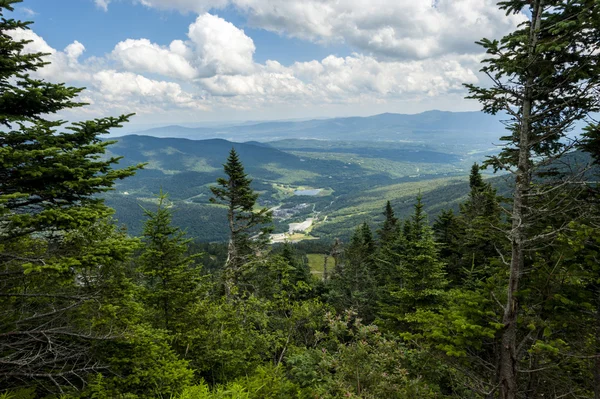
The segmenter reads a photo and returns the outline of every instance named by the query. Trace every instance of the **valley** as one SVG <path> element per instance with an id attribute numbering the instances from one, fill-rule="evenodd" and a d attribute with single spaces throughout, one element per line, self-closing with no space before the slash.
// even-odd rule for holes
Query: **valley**
<path id="1" fill-rule="evenodd" d="M 253 189 L 260 194 L 259 205 L 273 210 L 275 229 L 272 242 L 312 240 L 319 239 L 329 241 L 336 237 L 347 239 L 354 227 L 365 221 L 374 227 L 382 218 L 381 211 L 389 199 L 400 217 L 409 215 L 416 195 L 421 194 L 431 218 L 444 208 L 456 208 L 466 191 L 468 170 L 474 162 L 479 162 L 495 150 L 489 130 L 469 140 L 461 139 L 461 133 L 451 126 L 461 113 L 441 113 L 452 117 L 447 121 L 438 121 L 437 130 L 426 130 L 429 116 L 409 132 L 399 134 L 402 139 L 366 141 L 369 137 L 363 127 L 375 118 L 354 118 L 354 127 L 345 125 L 346 133 L 343 141 L 340 126 L 329 133 L 320 131 L 321 127 L 307 130 L 306 126 L 332 124 L 325 121 L 286 123 L 288 133 L 293 124 L 308 137 L 267 141 L 237 142 L 214 138 L 202 140 L 134 135 L 120 137 L 110 148 L 111 155 L 123 156 L 122 166 L 145 163 L 145 168 L 134 177 L 118 183 L 116 191 L 106 194 L 107 204 L 116 209 L 116 218 L 133 234 L 139 234 L 144 207 L 150 207 L 159 191 L 167 192 L 175 212 L 175 222 L 185 228 L 190 236 L 199 241 L 208 242 L 224 241 L 227 237 L 225 210 L 209 202 L 211 185 L 223 174 L 222 166 L 231 148 L 235 148 L 248 174 L 253 180 Z M 372 129 L 375 137 L 382 136 L 377 132 L 394 129 L 392 121 L 406 116 L 380 115 L 388 123 Z M 261 125 L 244 127 L 255 132 L 260 128 L 272 132 L 278 126 Z M 256 133 L 265 140 L 271 136 Z M 465 113 L 464 117 L 473 118 L 472 113 Z M 399 125 L 394 128 L 401 132 L 403 127 Z M 441 130 L 442 125 L 448 126 L 448 130 Z"/>

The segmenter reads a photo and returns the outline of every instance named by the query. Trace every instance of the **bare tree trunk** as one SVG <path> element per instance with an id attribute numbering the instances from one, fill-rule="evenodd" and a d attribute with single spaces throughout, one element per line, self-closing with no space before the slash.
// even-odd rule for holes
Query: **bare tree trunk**
<path id="1" fill-rule="evenodd" d="M 595 358 L 594 357 L 593 362 L 594 388 L 594 399 L 600 399 L 600 301 L 598 299 L 596 309 L 596 322 L 595 341 L 596 347 L 594 352 Z"/>
<path id="2" fill-rule="evenodd" d="M 237 270 L 239 261 L 238 258 L 238 249 L 236 243 L 235 217 L 233 205 L 231 204 L 228 213 L 228 219 L 230 231 L 230 236 L 228 244 L 228 252 L 224 270 L 224 284 L 225 296 L 229 299 L 232 297 L 234 288 L 237 284 L 236 278 L 237 276 Z"/>
<path id="3" fill-rule="evenodd" d="M 502 399 L 516 399 L 518 391 L 518 384 L 517 367 L 518 363 L 517 344 L 517 322 L 519 310 L 519 306 L 516 294 L 518 290 L 524 263 L 524 244 L 526 237 L 525 195 L 530 188 L 531 178 L 530 134 L 533 100 L 533 92 L 534 76 L 530 71 L 524 87 L 518 146 L 518 167 L 516 173 L 516 181 L 513 200 L 512 218 L 510 275 L 507 290 L 507 297 L 503 317 L 504 330 L 502 331 L 499 364 L 499 371 L 500 393 Z M 544 0 L 536 0 L 533 7 L 532 20 L 529 36 L 528 58 L 533 61 L 539 28 L 541 23 L 541 19 Z"/>

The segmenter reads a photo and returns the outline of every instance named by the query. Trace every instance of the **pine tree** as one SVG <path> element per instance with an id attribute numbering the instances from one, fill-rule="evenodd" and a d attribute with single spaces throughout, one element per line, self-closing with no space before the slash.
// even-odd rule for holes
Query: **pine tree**
<path id="1" fill-rule="evenodd" d="M 380 246 L 384 246 L 392 241 L 394 237 L 398 232 L 398 220 L 395 216 L 393 209 L 389 200 L 388 200 L 383 214 L 385 218 L 384 222 L 381 228 L 377 232 L 379 236 L 380 240 Z"/>
<path id="2" fill-rule="evenodd" d="M 84 105 L 75 101 L 82 89 L 44 82 L 29 75 L 46 64 L 41 53 L 24 54 L 25 41 L 14 41 L 8 33 L 17 29 L 27 29 L 30 23 L 4 18 L 5 11 L 12 11 L 13 0 L 0 0 L 0 215 L 0 317 L 0 386 L 6 389 L 14 386 L 37 385 L 40 395 L 45 391 L 61 392 L 64 386 L 81 388 L 89 374 L 103 368 L 92 350 L 97 342 L 113 337 L 124 325 L 110 311 L 123 315 L 129 284 L 124 268 L 136 244 L 117 229 L 107 219 L 112 212 L 98 195 L 111 189 L 116 180 L 133 175 L 137 167 L 113 170 L 118 158 L 102 157 L 111 142 L 101 140 L 99 136 L 127 121 L 128 117 L 106 118 L 66 125 L 64 121 L 49 121 L 47 115 L 66 109 Z"/>
<path id="3" fill-rule="evenodd" d="M 419 241 L 422 237 L 422 235 L 426 229 L 426 227 L 428 224 L 426 215 L 424 211 L 424 205 L 422 202 L 422 196 L 420 192 L 417 196 L 415 205 L 414 206 L 414 212 L 411 216 L 409 220 L 405 221 L 405 234 L 406 238 L 410 241 Z"/>
<path id="4" fill-rule="evenodd" d="M 227 178 L 221 178 L 217 179 L 218 186 L 211 187 L 213 197 L 209 200 L 213 203 L 226 206 L 228 211 L 228 225 L 230 233 L 228 248 L 228 256 L 223 273 L 224 277 L 224 285 L 226 296 L 231 297 L 237 289 L 238 281 L 241 275 L 244 264 L 267 244 L 270 227 L 264 226 L 272 221 L 271 212 L 264 208 L 257 211 L 254 210 L 258 196 L 251 187 L 252 180 L 248 177 L 240 160 L 234 148 L 232 148 L 224 168 Z"/>
<path id="5" fill-rule="evenodd" d="M 441 298 L 447 283 L 444 268 L 444 264 L 440 261 L 438 248 L 433 238 L 433 232 L 427 221 L 427 217 L 423 210 L 424 206 L 419 195 L 414 207 L 414 213 L 406 223 L 409 227 L 409 237 L 402 237 L 397 252 L 389 251 L 383 260 L 393 267 L 388 269 L 389 273 L 388 282 L 385 288 L 386 295 L 380 297 L 380 316 L 389 328 L 406 327 L 407 317 L 420 309 L 432 309 L 441 304 Z"/>
<path id="6" fill-rule="evenodd" d="M 366 222 L 354 230 L 349 244 L 345 249 L 343 256 L 343 264 L 338 264 L 330 280 L 330 302 L 340 311 L 352 309 L 364 320 L 372 321 L 374 317 L 374 308 L 376 304 L 376 293 L 374 259 L 376 249 L 371 230 Z"/>
<path id="7" fill-rule="evenodd" d="M 156 314 L 153 318 L 154 326 L 172 332 L 180 332 L 186 325 L 186 314 L 188 306 L 196 299 L 201 279 L 200 266 L 196 264 L 196 260 L 201 254 L 188 255 L 188 245 L 192 239 L 185 239 L 185 233 L 178 228 L 172 225 L 172 213 L 169 207 L 167 195 L 161 192 L 158 197 L 158 204 L 155 212 L 143 209 L 147 219 L 144 226 L 143 235 L 144 246 L 140 255 L 138 271 L 142 274 L 143 282 L 145 289 L 144 298 L 145 304 Z"/>
<path id="8" fill-rule="evenodd" d="M 479 43 L 489 55 L 482 70 L 492 79 L 492 87 L 468 86 L 472 98 L 481 101 L 484 111 L 493 114 L 506 111 L 510 119 L 507 126 L 510 134 L 502 138 L 506 143 L 500 155 L 491 158 L 488 163 L 496 169 L 511 171 L 515 178 L 511 216 L 512 227 L 507 231 L 511 246 L 510 255 L 505 257 L 510 274 L 507 285 L 502 324 L 505 326 L 501 334 L 500 354 L 498 363 L 500 395 L 503 399 L 515 399 L 525 388 L 519 383 L 519 364 L 529 351 L 527 346 L 519 345 L 518 320 L 521 313 L 519 292 L 531 250 L 554 236 L 569 223 L 554 217 L 575 209 L 582 190 L 581 184 L 570 184 L 580 179 L 577 174 L 565 175 L 558 168 L 557 159 L 575 146 L 567 135 L 577 122 L 588 119 L 588 115 L 600 109 L 597 93 L 600 83 L 600 63 L 598 51 L 598 41 L 600 29 L 600 8 L 596 0 L 571 1 L 553 0 L 507 0 L 499 3 L 500 8 L 515 15 L 527 7 L 531 17 L 516 30 L 500 40 L 482 39 Z M 543 221 L 552 222 L 552 229 L 541 234 L 531 228 Z M 553 187 L 568 188 L 571 192 L 556 200 Z M 569 218 L 579 217 L 575 211 Z"/>

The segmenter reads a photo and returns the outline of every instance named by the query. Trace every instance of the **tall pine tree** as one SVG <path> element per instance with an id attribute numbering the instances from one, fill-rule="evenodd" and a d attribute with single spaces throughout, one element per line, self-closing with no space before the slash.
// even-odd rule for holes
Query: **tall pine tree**
<path id="1" fill-rule="evenodd" d="M 523 361 L 531 349 L 526 345 L 520 345 L 518 322 L 522 312 L 520 290 L 530 265 L 528 258 L 536 246 L 545 245 L 569 224 L 569 220 L 554 217 L 573 210 L 582 190 L 582 184 L 572 184 L 580 180 L 578 174 L 562 175 L 557 160 L 575 146 L 568 134 L 578 121 L 590 120 L 587 115 L 600 109 L 600 104 L 597 93 L 600 86 L 600 54 L 598 47 L 600 32 L 600 6 L 596 0 L 569 1 L 557 0 L 507 0 L 499 3 L 500 8 L 510 14 L 519 14 L 526 8 L 530 17 L 513 32 L 499 40 L 482 39 L 479 43 L 489 56 L 484 62 L 482 71 L 492 78 L 491 88 L 468 85 L 472 98 L 480 101 L 485 112 L 493 114 L 505 111 L 510 119 L 507 126 L 510 134 L 502 138 L 506 143 L 499 156 L 492 157 L 488 163 L 496 169 L 510 171 L 515 178 L 511 216 L 512 227 L 506 232 L 510 241 L 510 253 L 505 256 L 509 272 L 504 300 L 500 353 L 498 363 L 500 396 L 504 399 L 515 399 L 526 391 L 519 368 L 528 367 Z M 571 191 L 557 200 L 555 187 L 567 188 Z M 546 231 L 539 233 L 540 221 L 547 224 Z M 578 217 L 576 211 L 567 218 Z"/>
<path id="2" fill-rule="evenodd" d="M 251 257 L 264 248 L 268 241 L 271 227 L 266 225 L 270 223 L 272 219 L 270 211 L 265 208 L 255 211 L 255 207 L 258 196 L 251 187 L 252 180 L 248 177 L 240 160 L 234 148 L 232 148 L 224 168 L 225 173 L 227 177 L 217 179 L 217 186 L 210 187 L 214 196 L 209 201 L 227 207 L 229 233 L 228 255 L 223 274 L 225 292 L 228 297 L 232 296 L 238 289 L 238 282 L 241 276 L 243 267 Z"/>
<path id="3" fill-rule="evenodd" d="M 120 320 L 124 295 L 114 293 L 129 286 L 123 268 L 136 244 L 106 220 L 112 212 L 98 195 L 111 189 L 116 180 L 133 175 L 137 167 L 116 170 L 112 169 L 119 159 L 102 156 L 111 142 L 102 140 L 99 136 L 127 121 L 128 116 L 98 119 L 66 125 L 65 121 L 50 121 L 47 116 L 62 110 L 82 106 L 75 98 L 83 90 L 32 78 L 35 71 L 45 66 L 44 53 L 27 54 L 24 49 L 27 42 L 12 40 L 11 31 L 28 28 L 30 24 L 5 17 L 5 13 L 13 9 L 14 0 L 0 0 L 0 276 L 0 386 L 5 389 L 22 385 L 38 386 L 40 396 L 43 391 L 61 392 L 65 386 L 80 388 L 85 384 L 88 375 L 102 369 L 103 365 L 94 354 L 95 343 L 113 337 L 123 326 Z"/>

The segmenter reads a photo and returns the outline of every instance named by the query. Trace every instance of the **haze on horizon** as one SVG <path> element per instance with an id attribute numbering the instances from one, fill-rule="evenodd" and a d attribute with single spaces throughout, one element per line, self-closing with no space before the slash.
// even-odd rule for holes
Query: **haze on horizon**
<path id="1" fill-rule="evenodd" d="M 16 39 L 31 39 L 27 51 L 48 53 L 49 65 L 36 73 L 44 79 L 88 88 L 80 96 L 89 106 L 59 116 L 71 120 L 136 112 L 130 127 L 215 122 L 302 119 L 347 116 L 368 116 L 388 112 L 410 114 L 429 110 L 470 111 L 480 109 L 478 102 L 466 100 L 463 83 L 486 84 L 486 78 L 478 72 L 484 55 L 474 42 L 484 37 L 497 38 L 511 31 L 525 18 L 524 14 L 507 16 L 495 6 L 495 0 L 349 0 L 342 2 L 321 0 L 62 0 L 60 7 L 46 0 L 29 0 L 15 9 L 13 17 L 35 21 L 31 30 L 15 32 Z"/>

